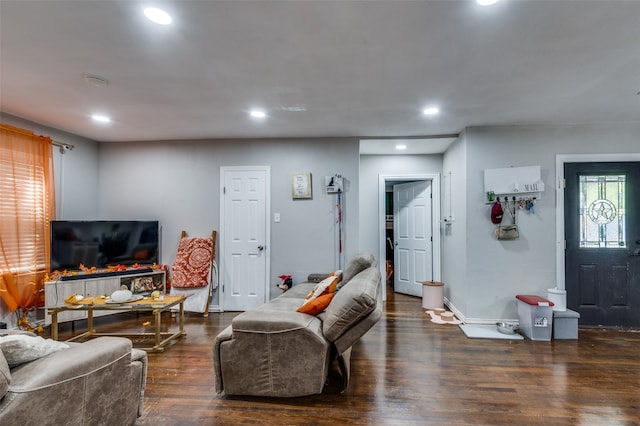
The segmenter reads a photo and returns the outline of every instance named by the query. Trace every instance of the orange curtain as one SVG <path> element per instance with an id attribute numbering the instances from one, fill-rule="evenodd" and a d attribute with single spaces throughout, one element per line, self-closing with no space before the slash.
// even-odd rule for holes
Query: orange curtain
<path id="1" fill-rule="evenodd" d="M 0 296 L 12 313 L 19 308 L 27 308 L 44 305 L 43 281 L 50 264 L 50 220 L 55 219 L 55 207 L 52 142 L 50 138 L 36 135 L 32 132 L 0 123 Z"/>

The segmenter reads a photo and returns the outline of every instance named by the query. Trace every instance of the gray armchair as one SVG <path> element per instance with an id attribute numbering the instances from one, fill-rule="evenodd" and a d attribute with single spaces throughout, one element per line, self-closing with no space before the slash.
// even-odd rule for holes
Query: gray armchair
<path id="1" fill-rule="evenodd" d="M 0 350 L 0 425 L 63 425 L 133 425 L 143 412 L 143 399 L 146 380 L 147 358 L 146 352 L 133 348 L 130 340 L 118 337 L 101 337 L 82 343 L 67 343 L 70 347 L 10 369 L 4 356 Z"/>

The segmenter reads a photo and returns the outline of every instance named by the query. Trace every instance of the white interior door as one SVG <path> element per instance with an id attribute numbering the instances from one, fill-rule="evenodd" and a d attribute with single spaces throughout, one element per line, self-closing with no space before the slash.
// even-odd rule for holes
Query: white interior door
<path id="1" fill-rule="evenodd" d="M 417 296 L 422 296 L 422 281 L 433 280 L 433 249 L 431 224 L 432 218 L 431 180 L 420 181 L 394 185 L 393 189 L 394 205 L 394 288 L 396 292 Z"/>
<path id="2" fill-rule="evenodd" d="M 269 190 L 270 170 L 268 166 L 258 167 L 237 167 L 221 168 L 221 224 L 220 279 L 219 284 L 222 291 L 222 309 L 226 311 L 244 311 L 254 309 L 267 301 L 268 293 L 269 261 Z"/>

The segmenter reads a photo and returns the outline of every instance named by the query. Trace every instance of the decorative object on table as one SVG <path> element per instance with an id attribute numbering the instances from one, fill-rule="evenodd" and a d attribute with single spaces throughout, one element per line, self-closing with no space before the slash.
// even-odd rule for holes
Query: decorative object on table
<path id="1" fill-rule="evenodd" d="M 135 278 L 131 280 L 131 286 L 130 290 L 134 293 L 137 293 L 153 291 L 158 289 L 158 287 L 162 288 L 162 284 L 161 280 L 158 284 L 154 284 L 153 276 L 147 276 L 143 277 Z"/>
<path id="2" fill-rule="evenodd" d="M 125 286 L 122 286 L 125 288 L 122 288 L 113 292 L 110 297 L 110 302 L 113 303 L 122 303 L 130 301 L 133 295 L 131 291 Z"/>
<path id="3" fill-rule="evenodd" d="M 119 300 L 114 300 L 110 298 L 105 301 L 104 302 L 104 303 L 109 304 L 123 304 L 132 302 L 136 302 L 141 300 L 144 299 L 144 295 L 140 294 L 134 294 L 136 295 L 131 294 L 133 295 L 128 299 L 124 300 L 117 299 Z M 99 300 L 97 304 L 95 301 L 90 304 L 94 305 L 101 304 L 103 303 Z"/>

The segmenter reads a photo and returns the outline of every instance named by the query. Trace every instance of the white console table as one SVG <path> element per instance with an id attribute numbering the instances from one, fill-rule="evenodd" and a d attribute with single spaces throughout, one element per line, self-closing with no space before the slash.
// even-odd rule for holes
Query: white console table
<path id="1" fill-rule="evenodd" d="M 124 285 L 132 290 L 132 285 L 147 277 L 151 279 L 155 287 L 164 293 L 166 286 L 166 278 L 164 270 L 152 270 L 150 271 L 128 271 L 128 273 L 109 276 L 92 277 L 88 274 L 72 279 L 44 282 L 45 296 L 45 324 L 49 325 L 52 321 L 48 307 L 55 307 L 65 305 L 65 299 L 74 294 L 90 297 L 109 295 Z M 58 313 L 58 322 L 87 319 L 87 310 L 69 310 Z M 94 312 L 94 317 L 113 314 L 118 311 L 102 310 Z"/>

